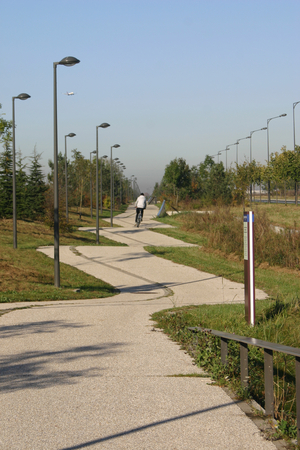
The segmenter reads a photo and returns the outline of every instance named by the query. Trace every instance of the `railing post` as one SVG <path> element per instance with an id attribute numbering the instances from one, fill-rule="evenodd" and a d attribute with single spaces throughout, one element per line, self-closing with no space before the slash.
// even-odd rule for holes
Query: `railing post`
<path id="1" fill-rule="evenodd" d="M 240 343 L 240 366 L 241 378 L 241 382 L 242 386 L 247 387 L 248 385 L 248 345 L 245 343 Z"/>
<path id="2" fill-rule="evenodd" d="M 274 416 L 274 403 L 273 380 L 273 351 L 268 349 L 264 349 L 264 370 L 265 392 L 265 414 L 268 416 Z"/>
<path id="3" fill-rule="evenodd" d="M 297 423 L 297 435 L 298 445 L 300 442 L 300 357 L 296 357 L 295 360 L 295 364 L 296 384 L 296 405 Z"/>
<path id="4" fill-rule="evenodd" d="M 224 338 L 221 338 L 221 361 L 223 365 L 227 365 L 228 349 L 228 339 Z"/>

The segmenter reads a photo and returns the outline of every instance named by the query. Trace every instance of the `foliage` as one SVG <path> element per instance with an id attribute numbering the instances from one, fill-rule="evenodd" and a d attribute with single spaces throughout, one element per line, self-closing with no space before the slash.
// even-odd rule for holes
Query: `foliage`
<path id="1" fill-rule="evenodd" d="M 193 333 L 187 328 L 198 326 L 208 329 L 213 329 L 273 342 L 300 348 L 300 336 L 298 322 L 300 326 L 300 300 L 296 297 L 288 302 L 276 299 L 257 302 L 257 324 L 254 328 L 249 326 L 244 319 L 244 305 L 211 305 L 191 306 L 162 311 L 154 314 L 152 318 L 157 322 L 157 326 L 161 328 L 174 340 L 180 343 L 184 349 L 188 351 L 198 365 L 208 372 L 214 381 L 221 385 L 228 385 L 243 399 L 253 398 L 264 408 L 264 357 L 262 349 L 249 345 L 249 376 L 247 388 L 240 385 L 240 357 L 238 343 L 229 340 L 228 362 L 226 366 L 221 364 L 220 357 L 220 339 L 210 333 Z M 296 438 L 295 381 L 295 371 L 294 358 L 281 353 L 274 353 L 274 378 L 275 386 L 274 395 L 275 417 L 279 423 L 279 434 Z M 289 332 L 293 325 L 294 333 Z"/>

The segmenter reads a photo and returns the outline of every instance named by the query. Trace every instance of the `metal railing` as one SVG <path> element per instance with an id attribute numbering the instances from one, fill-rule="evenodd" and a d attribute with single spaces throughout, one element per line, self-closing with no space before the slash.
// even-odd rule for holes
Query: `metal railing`
<path id="1" fill-rule="evenodd" d="M 248 383 L 248 345 L 252 345 L 264 349 L 264 373 L 265 395 L 265 415 L 274 417 L 274 398 L 273 351 L 284 353 L 295 357 L 295 370 L 296 392 L 297 435 L 298 442 L 300 442 L 300 349 L 257 339 L 219 331 L 197 327 L 188 327 L 189 330 L 196 333 L 199 332 L 210 334 L 221 338 L 221 360 L 222 364 L 226 365 L 228 356 L 228 341 L 232 340 L 238 342 L 240 346 L 240 364 L 241 382 L 242 386 L 247 387 Z"/>

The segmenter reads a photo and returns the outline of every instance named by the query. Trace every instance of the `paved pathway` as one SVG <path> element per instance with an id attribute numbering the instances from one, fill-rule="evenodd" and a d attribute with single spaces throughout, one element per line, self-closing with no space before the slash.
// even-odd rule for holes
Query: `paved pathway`
<path id="1" fill-rule="evenodd" d="M 222 389 L 212 385 L 208 378 L 171 377 L 176 374 L 203 373 L 192 362 L 191 358 L 161 332 L 154 330 L 149 314 L 174 305 L 230 302 L 244 299 L 242 286 L 150 255 L 142 249 L 144 245 L 188 245 L 149 231 L 156 223 L 150 220 L 158 209 L 149 206 L 140 229 L 133 228 L 134 212 L 133 207 L 114 221 L 124 228 L 101 230 L 101 234 L 128 244 L 128 247 L 62 247 L 60 256 L 63 261 L 113 284 L 121 291 L 113 298 L 75 301 L 43 302 L 33 308 L 16 310 L 0 318 L 2 342 L 1 349 L 1 419 L 0 449 L 15 450 L 128 449 L 164 449 L 169 450 L 194 449 L 267 450 L 276 449 L 273 444 L 264 440 L 256 427 Z M 43 253 L 53 257 L 53 248 L 42 248 Z M 7 308 L 7 304 L 1 304 L 0 308 Z"/>

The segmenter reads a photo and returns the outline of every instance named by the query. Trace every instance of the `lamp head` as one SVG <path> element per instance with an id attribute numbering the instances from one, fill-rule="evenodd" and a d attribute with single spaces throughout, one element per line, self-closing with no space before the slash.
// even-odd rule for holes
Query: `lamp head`
<path id="1" fill-rule="evenodd" d="M 106 128 L 110 126 L 111 125 L 107 123 L 103 123 L 97 127 Z"/>
<path id="2" fill-rule="evenodd" d="M 73 137 L 77 135 L 74 133 L 70 133 L 66 136 L 71 137 Z"/>
<path id="3" fill-rule="evenodd" d="M 96 150 L 95 150 L 90 153 L 95 154 L 97 153 Z"/>
<path id="4" fill-rule="evenodd" d="M 31 96 L 26 93 L 22 93 L 20 94 L 15 98 L 22 100 L 26 100 L 31 97 Z"/>
<path id="5" fill-rule="evenodd" d="M 284 117 L 288 115 L 285 113 L 281 115 L 280 116 L 280 117 Z"/>
<path id="6" fill-rule="evenodd" d="M 108 157 L 109 156 L 105 155 L 100 158 L 103 158 L 104 159 Z"/>
<path id="7" fill-rule="evenodd" d="M 119 148 L 121 146 L 118 144 L 116 144 L 111 147 L 115 148 Z"/>
<path id="8" fill-rule="evenodd" d="M 69 56 L 64 58 L 58 63 L 60 65 L 69 66 L 71 67 L 72 66 L 79 63 L 81 61 L 74 57 Z"/>

